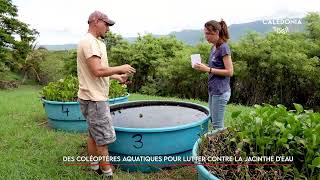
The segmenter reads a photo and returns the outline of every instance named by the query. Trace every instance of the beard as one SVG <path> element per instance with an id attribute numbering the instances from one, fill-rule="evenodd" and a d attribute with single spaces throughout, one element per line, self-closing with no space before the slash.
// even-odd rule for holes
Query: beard
<path id="1" fill-rule="evenodd" d="M 104 31 L 102 32 L 101 33 L 99 36 L 101 39 L 105 39 L 106 37 L 106 32 Z"/>
<path id="2" fill-rule="evenodd" d="M 101 40 L 102 39 L 105 39 L 106 37 L 106 35 L 104 34 L 102 35 L 100 35 Z"/>

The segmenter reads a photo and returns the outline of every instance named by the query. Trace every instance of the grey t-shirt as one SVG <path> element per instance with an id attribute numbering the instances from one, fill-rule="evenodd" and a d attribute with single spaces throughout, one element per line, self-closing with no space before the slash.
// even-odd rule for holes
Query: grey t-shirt
<path id="1" fill-rule="evenodd" d="M 209 74 L 208 83 L 208 87 L 209 95 L 220 95 L 230 90 L 230 77 L 214 75 L 213 74 Z M 212 47 L 211 52 L 209 58 L 209 67 L 215 68 L 218 69 L 225 69 L 225 67 L 223 61 L 223 57 L 227 55 L 231 55 L 231 52 L 229 47 L 227 43 L 222 43 L 219 48 L 216 49 L 215 46 Z"/>

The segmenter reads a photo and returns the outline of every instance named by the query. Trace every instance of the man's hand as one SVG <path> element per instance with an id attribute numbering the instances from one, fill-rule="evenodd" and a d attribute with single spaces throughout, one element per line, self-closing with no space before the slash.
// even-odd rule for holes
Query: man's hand
<path id="1" fill-rule="evenodd" d="M 133 67 L 127 64 L 120 66 L 121 70 L 122 73 L 125 74 L 134 74 L 136 71 Z"/>
<path id="2" fill-rule="evenodd" d="M 128 79 L 128 75 L 126 74 L 121 74 L 123 75 L 119 75 L 119 80 L 118 81 L 122 84 L 126 83 Z"/>
<path id="3" fill-rule="evenodd" d="M 120 75 L 116 74 L 116 75 L 111 76 L 111 78 L 117 80 L 119 83 L 124 84 L 130 84 L 131 82 L 132 81 L 128 81 L 128 76 L 130 76 L 126 74 L 122 74 Z"/>
<path id="4" fill-rule="evenodd" d="M 121 66 L 111 67 L 102 67 L 101 62 L 101 58 L 95 55 L 87 59 L 86 63 L 87 63 L 89 69 L 94 76 L 99 77 L 104 77 L 111 76 L 117 74 L 133 74 L 137 71 L 134 68 L 127 64 Z M 114 79 L 116 79 L 115 77 Z"/>

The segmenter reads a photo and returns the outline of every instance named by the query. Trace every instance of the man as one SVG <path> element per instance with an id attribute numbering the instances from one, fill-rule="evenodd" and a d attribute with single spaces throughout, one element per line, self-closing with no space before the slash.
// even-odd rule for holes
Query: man
<path id="1" fill-rule="evenodd" d="M 109 106 L 107 103 L 109 90 L 109 78 L 115 79 L 122 83 L 126 83 L 128 76 L 126 75 L 135 73 L 135 69 L 127 64 L 121 66 L 111 67 L 108 66 L 108 60 L 107 56 L 106 45 L 99 38 L 105 39 L 105 35 L 109 30 L 109 26 L 115 25 L 115 22 L 109 19 L 108 16 L 99 11 L 95 11 L 90 15 L 88 20 L 89 28 L 88 32 L 80 41 L 77 48 L 77 68 L 79 83 L 78 95 L 81 111 L 86 119 L 87 121 L 89 133 L 87 143 L 88 155 L 104 157 L 108 156 L 108 149 L 107 145 L 115 141 L 116 139 L 115 132 L 112 123 Z M 107 159 L 100 161 L 101 171 L 99 168 L 99 162 L 91 162 L 91 168 L 97 172 L 102 171 L 106 177 L 112 177 L 112 170 Z"/>

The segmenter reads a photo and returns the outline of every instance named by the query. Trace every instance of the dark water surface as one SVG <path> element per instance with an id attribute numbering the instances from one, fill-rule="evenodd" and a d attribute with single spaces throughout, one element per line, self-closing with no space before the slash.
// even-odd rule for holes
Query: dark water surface
<path id="1" fill-rule="evenodd" d="M 186 107 L 177 106 L 171 105 L 154 105 L 152 106 L 132 107 L 111 112 L 112 117 L 114 126 L 118 127 L 135 128 L 155 128 L 172 127 L 176 126 L 183 125 L 199 121 L 204 119 L 208 116 L 205 113 L 199 110 Z"/>

